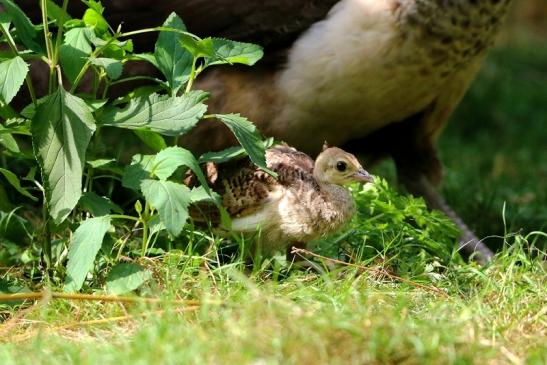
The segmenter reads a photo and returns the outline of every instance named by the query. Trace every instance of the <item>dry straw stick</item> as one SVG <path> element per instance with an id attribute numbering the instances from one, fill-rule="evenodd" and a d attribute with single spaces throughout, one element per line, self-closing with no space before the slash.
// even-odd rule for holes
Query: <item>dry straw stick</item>
<path id="1" fill-rule="evenodd" d="M 165 314 L 166 310 L 155 311 L 142 313 L 137 314 L 103 318 L 99 319 L 82 321 L 77 321 L 58 326 L 46 328 L 49 333 L 76 328 L 95 325 L 108 324 L 132 320 L 138 318 L 147 317 L 153 315 L 161 315 Z M 41 329 L 35 329 L 29 333 L 25 333 L 12 337 L 9 342 L 16 343 L 27 340 L 34 337 L 42 331 Z M 174 309 L 172 312 L 179 313 L 194 311 L 201 307 L 198 305 L 197 305 Z"/>
<path id="2" fill-rule="evenodd" d="M 120 303 L 149 303 L 147 304 L 156 303 L 170 304 L 187 305 L 200 305 L 202 302 L 195 300 L 166 300 L 159 298 L 133 297 L 104 295 L 80 294 L 72 293 L 52 292 L 42 291 L 44 292 L 17 293 L 15 294 L 0 294 L 0 302 L 27 300 L 40 300 L 44 298 L 72 300 L 87 301 L 115 302 Z M 213 302 L 209 302 L 206 304 L 216 304 Z"/>

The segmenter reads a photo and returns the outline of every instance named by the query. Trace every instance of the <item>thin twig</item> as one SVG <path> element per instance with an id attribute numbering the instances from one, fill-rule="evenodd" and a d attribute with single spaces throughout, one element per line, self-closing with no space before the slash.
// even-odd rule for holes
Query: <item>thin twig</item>
<path id="1" fill-rule="evenodd" d="M 133 297 L 121 296 L 99 295 L 83 294 L 69 293 L 53 292 L 49 293 L 45 292 L 32 292 L 30 293 L 0 294 L 0 301 L 38 300 L 50 295 L 52 299 L 78 300 L 83 301 L 97 301 L 106 302 L 129 303 L 159 303 L 172 304 L 195 305 L 200 305 L 202 302 L 195 300 L 166 300 L 159 298 L 153 298 Z M 220 304 L 220 302 L 207 302 L 207 304 Z"/>
<path id="2" fill-rule="evenodd" d="M 417 287 L 431 291 L 442 295 L 446 297 L 450 296 L 444 291 L 436 287 L 418 283 L 408 279 L 397 276 L 386 271 L 387 270 L 373 268 L 351 263 L 328 257 L 320 255 L 304 249 L 293 247 L 291 253 L 296 254 L 304 258 L 303 254 L 346 266 L 357 268 L 364 271 L 371 272 L 378 274 L 384 275 L 391 278 L 411 285 Z"/>

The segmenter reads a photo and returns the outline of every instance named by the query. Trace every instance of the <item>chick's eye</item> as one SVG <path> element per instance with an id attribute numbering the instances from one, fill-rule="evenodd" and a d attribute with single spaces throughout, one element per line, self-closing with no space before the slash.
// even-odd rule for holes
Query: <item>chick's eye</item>
<path id="1" fill-rule="evenodd" d="M 343 172 L 347 169 L 347 165 L 346 163 L 342 161 L 338 161 L 336 165 L 336 169 L 341 172 Z"/>

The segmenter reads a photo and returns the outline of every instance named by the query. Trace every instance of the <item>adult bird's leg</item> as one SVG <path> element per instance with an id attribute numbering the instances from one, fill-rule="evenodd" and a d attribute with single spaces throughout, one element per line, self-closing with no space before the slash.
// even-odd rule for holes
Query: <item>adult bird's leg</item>
<path id="1" fill-rule="evenodd" d="M 449 217 L 458 227 L 462 233 L 459 243 L 459 249 L 467 256 L 471 257 L 479 263 L 484 265 L 493 258 L 493 253 L 485 244 L 481 242 L 467 225 L 449 205 L 425 175 L 419 175 L 409 179 L 404 178 L 400 181 L 406 188 L 411 193 L 418 196 L 422 196 L 430 209 L 435 209 L 441 211 Z"/>
<path id="2" fill-rule="evenodd" d="M 431 209 L 435 209 L 441 211 L 445 214 L 458 226 L 462 233 L 459 243 L 459 250 L 479 263 L 484 265 L 493 258 L 493 252 L 482 242 L 481 242 L 467 225 L 449 205 L 438 191 L 436 187 L 440 183 L 442 172 L 442 167 L 440 162 L 437 157 L 435 149 L 432 145 L 422 144 L 421 146 L 408 149 L 399 153 L 395 152 L 393 155 L 397 168 L 398 178 L 400 182 L 411 194 L 423 197 L 427 205 Z"/>

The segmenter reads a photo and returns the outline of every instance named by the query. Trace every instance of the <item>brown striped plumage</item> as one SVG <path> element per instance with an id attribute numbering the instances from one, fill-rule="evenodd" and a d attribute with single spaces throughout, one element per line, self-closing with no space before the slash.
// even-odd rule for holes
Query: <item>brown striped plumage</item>
<path id="1" fill-rule="evenodd" d="M 307 155 L 287 146 L 277 146 L 266 151 L 267 166 L 279 175 L 275 178 L 261 170 L 246 159 L 218 165 L 211 174 L 213 164 L 208 166 L 209 175 L 215 177 L 211 181 L 211 188 L 220 195 L 224 207 L 232 218 L 231 230 L 250 236 L 260 231 L 258 242 L 264 254 L 270 254 L 293 245 L 301 245 L 316 238 L 333 232 L 345 225 L 352 217 L 354 210 L 353 200 L 349 192 L 343 185 L 355 181 L 368 182 L 373 180 L 353 155 L 334 147 L 327 148 L 320 154 L 315 162 Z M 191 211 L 193 218 L 202 219 L 212 210 L 202 204 Z M 214 214 L 209 218 L 217 219 Z"/>

